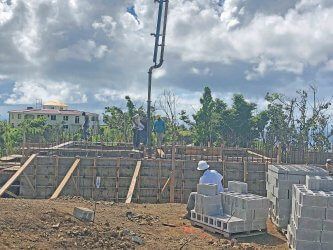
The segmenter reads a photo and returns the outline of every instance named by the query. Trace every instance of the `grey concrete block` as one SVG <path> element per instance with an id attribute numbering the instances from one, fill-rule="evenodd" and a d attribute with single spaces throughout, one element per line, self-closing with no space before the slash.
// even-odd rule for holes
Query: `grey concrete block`
<path id="1" fill-rule="evenodd" d="M 316 242 L 320 242 L 321 238 L 321 231 L 317 230 L 305 229 L 300 229 L 296 227 L 294 221 L 292 220 L 290 224 L 294 237 L 296 240 L 307 241 Z"/>
<path id="2" fill-rule="evenodd" d="M 223 213 L 221 201 L 221 194 L 216 195 L 212 196 L 208 196 L 199 194 L 196 194 L 195 209 L 196 212 L 198 213 L 202 213 L 202 214 L 211 216 L 216 215 L 220 215 Z"/>
<path id="3" fill-rule="evenodd" d="M 248 191 L 248 187 L 247 183 L 236 181 L 229 181 L 228 184 L 228 190 L 231 192 L 244 193 L 245 195 Z"/>
<path id="4" fill-rule="evenodd" d="M 295 216 L 297 217 L 293 217 L 294 223 L 295 221 L 296 228 L 301 229 L 317 230 L 319 231 L 323 229 L 323 222 L 322 220 L 307 218 L 301 217 Z"/>
<path id="5" fill-rule="evenodd" d="M 333 220 L 333 208 L 331 209 L 332 208 L 327 208 L 326 210 L 326 214 L 325 219 L 328 220 Z"/>
<path id="6" fill-rule="evenodd" d="M 332 191 L 333 189 L 333 178 L 329 176 L 306 176 L 306 184 L 307 188 L 311 190 L 322 191 Z"/>
<path id="7" fill-rule="evenodd" d="M 315 242 L 303 240 L 295 240 L 293 245 L 294 249 L 299 250 L 308 250 L 321 249 L 321 243 L 319 242 Z"/>
<path id="8" fill-rule="evenodd" d="M 333 231 L 322 231 L 321 234 L 321 242 L 326 243 L 330 243 L 333 247 Z"/>
<path id="9" fill-rule="evenodd" d="M 327 243 L 321 242 L 321 250 L 332 250 L 332 243 Z"/>
<path id="10" fill-rule="evenodd" d="M 75 207 L 73 212 L 73 216 L 78 219 L 83 221 L 87 221 L 89 222 L 93 221 L 94 217 L 94 211 L 83 207 Z"/>
<path id="11" fill-rule="evenodd" d="M 325 231 L 333 231 L 333 220 L 323 220 L 322 223 L 322 230 Z"/>
<path id="12" fill-rule="evenodd" d="M 306 217 L 314 219 L 319 219 L 323 220 L 327 217 L 326 214 L 326 209 L 322 207 L 309 207 L 298 204 L 297 205 L 296 210 L 296 214 L 301 217 Z M 332 214 L 333 216 L 333 213 Z"/>
<path id="13" fill-rule="evenodd" d="M 200 194 L 208 196 L 213 196 L 218 194 L 218 188 L 216 184 L 197 184 L 197 193 Z"/>

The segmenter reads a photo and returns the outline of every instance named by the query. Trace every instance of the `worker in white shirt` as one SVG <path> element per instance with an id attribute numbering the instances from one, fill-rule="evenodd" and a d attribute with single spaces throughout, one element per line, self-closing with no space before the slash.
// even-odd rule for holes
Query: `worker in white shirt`
<path id="1" fill-rule="evenodd" d="M 202 176 L 200 177 L 199 184 L 216 184 L 218 187 L 218 191 L 219 193 L 223 192 L 223 187 L 222 183 L 223 177 L 221 174 L 214 170 L 210 170 L 208 165 L 206 161 L 199 161 L 197 169 L 198 171 L 203 172 Z M 190 219 L 190 214 L 192 209 L 193 211 L 195 204 L 195 194 L 198 192 L 192 192 L 189 197 L 188 199 L 187 208 L 187 213 L 186 217 Z"/>

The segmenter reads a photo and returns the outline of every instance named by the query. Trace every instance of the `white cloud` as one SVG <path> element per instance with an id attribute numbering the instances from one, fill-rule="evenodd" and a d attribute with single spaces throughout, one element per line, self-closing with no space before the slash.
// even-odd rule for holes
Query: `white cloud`
<path id="1" fill-rule="evenodd" d="M 114 20 L 113 17 L 109 16 L 103 16 L 102 15 L 100 23 L 99 21 L 95 21 L 92 25 L 93 28 L 97 30 L 101 29 L 109 38 L 111 38 L 115 35 L 114 34 L 117 24 Z"/>
<path id="2" fill-rule="evenodd" d="M 108 47 L 105 45 L 99 45 L 101 46 L 96 45 L 95 41 L 89 40 L 86 41 L 82 40 L 80 41 L 79 41 L 75 44 L 69 47 L 58 50 L 57 54 L 56 55 L 56 59 L 60 61 L 65 61 L 69 59 L 80 60 L 89 62 L 93 60 L 91 59 L 97 58 L 99 59 L 104 57 L 109 51 Z"/>
<path id="3" fill-rule="evenodd" d="M 159 71 L 154 72 L 153 96 L 158 96 L 157 92 L 166 87 L 176 89 L 185 105 L 197 104 L 196 96 L 186 92 L 200 93 L 205 82 L 215 91 L 219 91 L 223 93 L 240 92 L 255 96 L 264 96 L 265 92 L 270 91 L 298 88 L 310 79 L 320 79 L 323 85 L 330 81 L 327 76 L 332 71 L 333 49 L 333 34 L 331 26 L 333 22 L 333 0 L 208 0 L 177 0 L 170 3 L 166 42 L 165 63 Z M 106 102 L 120 100 L 127 94 L 143 102 L 146 98 L 147 72 L 152 60 L 154 37 L 149 35 L 155 31 L 157 6 L 154 1 L 138 0 L 115 0 L 109 1 L 95 0 L 93 5 L 90 0 L 11 0 L 11 5 L 7 5 L 4 0 L 0 0 L 0 75 L 6 76 L 6 87 L 3 82 L 1 91 L 7 92 L 7 102 L 34 102 L 35 95 L 26 87 L 29 83 L 43 99 L 52 95 L 53 91 L 43 82 L 54 83 L 60 82 L 75 83 L 79 96 L 86 96 L 91 106 Z M 125 9 L 133 4 L 140 23 Z M 301 79 L 299 84 L 294 84 L 295 79 Z M 12 81 L 16 82 L 13 89 Z M 64 93 L 65 98 L 70 98 Z"/>
<path id="4" fill-rule="evenodd" d="M 10 3 L 9 5 L 7 1 L 1 1 L 0 4 L 0 26 L 3 25 L 10 20 L 13 16 L 13 7 L 14 9 L 16 5 L 16 1 L 12 0 L 14 1 L 11 1 L 11 5 Z"/>
<path id="5" fill-rule="evenodd" d="M 36 99 L 51 100 L 55 99 L 57 100 L 61 100 L 68 103 L 87 103 L 87 98 L 86 94 L 82 93 L 79 85 L 70 83 L 62 82 L 59 83 L 46 81 L 42 82 L 32 81 L 27 81 L 25 82 L 16 82 L 13 89 L 13 93 L 3 102 L 6 104 L 28 104 L 35 103 Z"/>

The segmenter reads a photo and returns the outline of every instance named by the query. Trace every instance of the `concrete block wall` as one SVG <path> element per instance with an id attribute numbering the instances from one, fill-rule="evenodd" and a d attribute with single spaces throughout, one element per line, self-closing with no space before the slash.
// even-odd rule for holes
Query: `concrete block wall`
<path id="1" fill-rule="evenodd" d="M 295 184 L 292 190 L 292 208 L 290 220 L 287 230 L 287 239 L 292 249 L 300 250 L 307 249 L 332 249 L 333 243 L 333 191 L 323 191 L 315 185 L 312 191 L 307 185 Z M 307 180 L 313 180 L 314 182 L 321 183 L 322 186 L 326 188 L 327 180 L 331 181 L 329 177 L 310 177 L 306 176 Z M 333 189 L 332 185 L 331 189 Z"/>
<path id="2" fill-rule="evenodd" d="M 306 165 L 269 165 L 267 174 L 266 183 L 267 196 L 270 201 L 270 216 L 272 220 L 275 225 L 282 229 L 286 229 L 289 222 L 292 204 L 292 184 L 305 184 L 306 180 L 306 175 L 313 176 L 327 176 L 328 172 L 319 167 Z"/>

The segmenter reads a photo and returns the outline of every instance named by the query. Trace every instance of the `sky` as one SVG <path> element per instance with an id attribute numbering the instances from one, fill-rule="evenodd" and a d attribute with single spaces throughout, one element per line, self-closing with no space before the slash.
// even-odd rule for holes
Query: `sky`
<path id="1" fill-rule="evenodd" d="M 170 0 L 164 64 L 162 68 L 154 73 L 152 89 L 153 101 L 157 100 L 161 93 L 166 89 L 173 91 L 178 97 L 178 109 L 186 109 L 190 113 L 198 109 L 200 97 L 205 86 L 210 86 L 215 97 L 224 98 L 229 104 L 234 93 L 241 93 L 250 101 L 255 102 L 260 109 L 265 107 L 264 95 L 268 92 L 278 92 L 292 97 L 297 89 L 309 89 L 309 84 L 315 84 L 320 99 L 330 99 L 333 94 L 333 27 L 333 0 Z M 154 37 L 150 35 L 155 29 L 157 4 L 152 0 L 0 0 L 0 119 L 6 118 L 9 110 L 31 106 L 39 99 L 45 101 L 53 99 L 64 101 L 74 108 L 102 113 L 105 106 L 117 105 L 125 108 L 125 96 L 129 95 L 137 105 L 146 105 L 147 93 L 147 72 L 152 63 Z"/>

